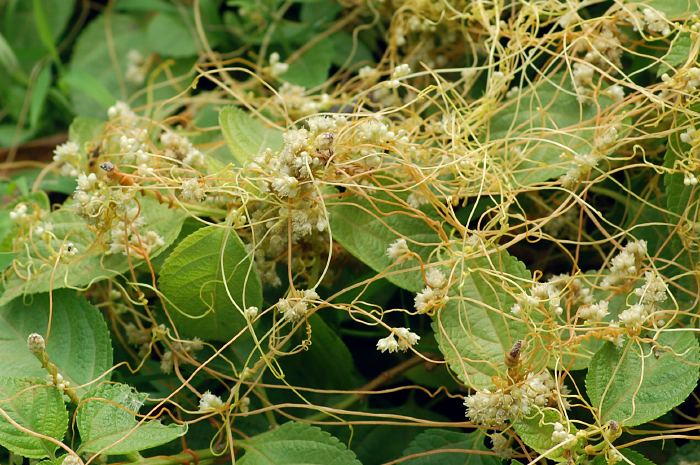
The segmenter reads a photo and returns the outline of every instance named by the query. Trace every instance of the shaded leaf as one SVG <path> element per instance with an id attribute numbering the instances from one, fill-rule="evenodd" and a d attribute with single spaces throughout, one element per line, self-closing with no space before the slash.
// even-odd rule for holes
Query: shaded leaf
<path id="1" fill-rule="evenodd" d="M 187 430 L 185 425 L 164 425 L 158 420 L 147 420 L 134 418 L 148 396 L 138 393 L 129 386 L 122 384 L 102 384 L 83 398 L 77 412 L 77 423 L 81 438 L 80 452 L 100 452 L 107 455 L 125 454 L 155 447 L 171 441 L 185 434 Z"/>

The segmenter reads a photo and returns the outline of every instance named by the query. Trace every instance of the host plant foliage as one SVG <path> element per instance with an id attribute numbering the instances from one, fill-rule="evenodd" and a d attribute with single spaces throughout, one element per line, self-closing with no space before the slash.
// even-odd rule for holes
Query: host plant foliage
<path id="1" fill-rule="evenodd" d="M 700 121 L 700 22 L 696 0 L 615 1 L 481 0 L 442 2 L 377 0 L 200 2 L 151 2 L 148 15 L 134 2 L 113 2 L 90 22 L 75 44 L 68 67 L 56 65 L 76 115 L 66 141 L 55 148 L 53 162 L 31 175 L 15 169 L 4 187 L 5 206 L 0 215 L 2 281 L 0 291 L 0 445 L 14 455 L 53 464 L 113 463 L 361 464 L 682 463 L 697 456 L 698 418 L 698 340 Z M 40 21 L 52 2 L 36 1 Z"/>

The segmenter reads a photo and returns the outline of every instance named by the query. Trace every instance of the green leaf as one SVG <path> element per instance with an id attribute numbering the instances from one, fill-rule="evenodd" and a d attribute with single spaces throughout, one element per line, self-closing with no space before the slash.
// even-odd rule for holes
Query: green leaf
<path id="1" fill-rule="evenodd" d="M 242 465 L 361 465 L 354 453 L 346 448 L 339 440 L 317 427 L 295 422 L 289 422 L 271 431 L 263 433 L 247 440 L 239 441 L 239 445 L 245 449 L 245 455 L 236 462 Z"/>
<path id="2" fill-rule="evenodd" d="M 693 441 L 680 447 L 670 458 L 666 465 L 700 465 L 700 442 L 696 441 Z"/>
<path id="3" fill-rule="evenodd" d="M 4 271 L 6 269 L 10 266 L 17 255 L 17 253 L 13 252 L 0 252 L 0 272 Z"/>
<path id="4" fill-rule="evenodd" d="M 700 8 L 700 2 L 697 0 L 648 0 L 643 3 L 662 12 L 670 19 L 675 19 L 684 17 L 689 14 L 697 12 Z"/>
<path id="5" fill-rule="evenodd" d="M 76 69 L 65 74 L 60 78 L 61 85 L 66 86 L 72 94 L 81 95 L 88 97 L 102 108 L 107 108 L 115 103 L 116 98 L 104 84 L 90 73 L 82 70 Z"/>
<path id="6" fill-rule="evenodd" d="M 147 42 L 145 32 L 136 18 L 120 14 L 104 14 L 89 23 L 78 38 L 73 51 L 68 76 L 71 76 L 67 82 L 76 114 L 83 116 L 103 117 L 107 108 L 116 99 L 125 100 L 134 86 L 125 81 L 125 73 L 127 68 L 128 52 L 134 50 L 144 53 Z M 79 86 L 82 80 L 86 83 L 83 87 Z"/>
<path id="7" fill-rule="evenodd" d="M 47 350 L 51 359 L 58 367 L 61 374 L 80 392 L 84 392 L 86 388 L 79 387 L 95 380 L 112 368 L 112 348 L 109 331 L 100 311 L 84 298 L 69 290 L 53 291 L 53 308 L 48 294 L 39 294 L 25 300 L 18 298 L 0 308 L 0 351 L 3 355 L 3 361 L 0 365 L 0 376 L 22 376 L 45 377 L 46 372 L 41 366 L 39 361 L 27 350 L 27 337 L 34 332 L 47 336 Z M 49 322 L 51 330 L 48 334 Z"/>
<path id="8" fill-rule="evenodd" d="M 282 358 L 279 362 L 285 374 L 285 379 L 292 385 L 314 388 L 339 389 L 352 389 L 355 385 L 355 368 L 352 356 L 346 345 L 335 330 L 328 325 L 318 314 L 314 314 L 307 320 L 311 326 L 311 344 L 308 349 L 289 357 Z M 302 337 L 306 337 L 306 333 L 293 339 L 293 344 L 299 344 Z"/>
<path id="9" fill-rule="evenodd" d="M 664 56 L 656 74 L 658 78 L 665 73 L 670 71 L 672 67 L 676 67 L 683 64 L 688 60 L 691 48 L 692 48 L 692 41 L 688 32 L 684 32 L 678 34 L 673 41 L 668 51 Z"/>
<path id="10" fill-rule="evenodd" d="M 43 112 L 47 95 L 50 87 L 52 77 L 51 68 L 45 65 L 39 73 L 33 85 L 29 113 L 30 127 L 36 127 Z"/>
<path id="11" fill-rule="evenodd" d="M 0 377 L 0 444 L 14 453 L 31 458 L 41 458 L 53 456 L 58 446 L 50 441 L 33 436 L 18 429 L 6 419 L 6 415 L 22 427 L 39 434 L 62 441 L 68 427 L 68 413 L 65 407 L 62 394 L 54 387 L 48 385 L 41 379 L 17 378 Z"/>
<path id="12" fill-rule="evenodd" d="M 196 38 L 179 15 L 175 14 L 160 13 L 150 22 L 146 30 L 146 36 L 148 48 L 152 51 L 165 56 L 181 57 L 194 55 L 198 54 Z"/>
<path id="13" fill-rule="evenodd" d="M 27 73 L 42 59 L 47 56 L 48 49 L 55 60 L 58 56 L 51 50 L 52 44 L 56 44 L 66 27 L 75 7 L 75 2 L 62 0 L 47 0 L 31 1 L 25 0 L 21 1 L 9 2 L 15 4 L 0 15 L 4 21 L 3 33 L 8 43 L 12 45 L 14 52 L 22 67 Z"/>
<path id="14" fill-rule="evenodd" d="M 223 107 L 219 115 L 219 120 L 224 138 L 237 165 L 243 166 L 259 155 L 267 148 L 276 151 L 282 147 L 282 132 L 274 128 L 265 126 L 263 122 L 255 118 L 239 108 L 233 106 Z"/>
<path id="15" fill-rule="evenodd" d="M 44 8 L 42 0 L 33 0 L 34 20 L 34 25 L 37 31 L 40 40 L 56 64 L 60 65 L 60 59 L 57 51 L 51 26 L 47 18 L 47 13 Z"/>
<path id="16" fill-rule="evenodd" d="M 54 259 L 49 262 L 46 257 L 50 255 L 43 244 L 36 242 L 29 257 L 22 256 L 24 260 L 31 259 L 37 268 L 29 278 L 12 273 L 6 278 L 5 291 L 0 298 L 0 305 L 4 304 L 18 296 L 69 287 L 82 287 L 125 272 L 142 261 L 136 255 L 129 258 L 121 254 L 104 255 L 108 248 L 109 237 L 102 235 L 99 239 L 82 218 L 72 211 L 69 206 L 47 214 L 45 220 L 54 224 L 54 233 L 61 241 L 54 244 L 54 248 L 59 248 L 64 238 L 74 243 L 79 253 L 65 260 L 58 261 Z M 151 252 L 150 258 L 154 258 L 176 239 L 186 216 L 182 211 L 168 208 L 150 197 L 143 197 L 138 199 L 141 209 L 141 216 L 144 220 L 144 227 L 159 234 L 164 240 L 163 246 Z"/>
<path id="17" fill-rule="evenodd" d="M 573 154 L 591 152 L 593 148 L 594 130 L 589 128 L 594 124 L 583 123 L 589 121 L 594 121 L 599 112 L 611 103 L 610 99 L 600 96 L 594 104 L 580 104 L 569 82 L 560 75 L 556 75 L 551 78 L 523 88 L 511 98 L 504 102 L 505 107 L 496 113 L 490 121 L 488 136 L 483 138 L 484 143 L 492 144 L 491 153 L 503 153 L 499 161 L 507 172 L 511 172 L 515 182 L 521 185 L 528 185 L 560 177 L 566 173 L 574 165 Z M 519 142 L 517 151 L 511 146 L 507 147 L 503 145 L 505 141 L 515 139 Z"/>
<path id="18" fill-rule="evenodd" d="M 492 384 L 492 375 L 504 376 L 506 372 L 504 357 L 516 341 L 524 339 L 527 333 L 527 325 L 510 315 L 510 309 L 515 302 L 512 295 L 515 291 L 515 285 L 522 285 L 531 279 L 530 273 L 522 263 L 505 252 L 501 252 L 466 262 L 467 267 L 460 283 L 455 288 L 447 304 L 438 313 L 432 324 L 439 347 L 450 367 L 464 383 L 473 388 L 489 388 Z M 513 281 L 508 283 L 507 278 Z"/>
<path id="19" fill-rule="evenodd" d="M 86 117 L 77 116 L 72 122 L 69 128 L 69 140 L 70 140 L 78 144 L 83 151 L 87 153 L 93 149 L 93 145 L 97 144 L 101 136 L 105 124 L 102 120 Z"/>
<path id="20" fill-rule="evenodd" d="M 487 453 L 488 449 L 484 444 L 484 435 L 480 432 L 465 433 L 441 429 L 429 429 L 419 434 L 404 451 L 404 456 L 415 454 L 426 453 L 425 456 L 410 459 L 400 462 L 407 465 L 498 465 L 502 462 L 498 457 L 486 454 L 478 454 L 479 451 Z M 436 452 L 442 449 L 450 449 L 443 453 Z"/>
<path id="21" fill-rule="evenodd" d="M 655 465 L 653 462 L 640 453 L 630 449 L 627 448 L 623 449 L 618 449 L 619 452 L 634 465 Z M 592 461 L 592 465 L 607 465 L 608 463 L 603 455 L 599 455 Z M 683 465 L 696 465 L 691 463 L 687 463 Z M 668 462 L 667 465 L 673 465 L 672 462 Z M 621 465 L 628 462 L 619 462 Z"/>
<path id="22" fill-rule="evenodd" d="M 247 324 L 242 312 L 246 308 L 252 306 L 260 307 L 262 303 L 262 287 L 254 265 L 244 245 L 233 229 L 215 226 L 210 226 L 200 229 L 183 240 L 167 258 L 164 263 L 160 274 L 159 287 L 170 305 L 169 313 L 180 333 L 188 337 L 199 337 L 203 339 L 227 341 Z"/>
<path id="23" fill-rule="evenodd" d="M 128 385 L 120 384 L 102 384 L 83 398 L 77 412 L 77 423 L 82 441 L 79 452 L 101 453 L 108 455 L 125 454 L 155 447 L 169 442 L 185 434 L 187 430 L 186 426 L 174 424 L 164 425 L 158 420 L 145 421 L 140 416 L 138 421 L 135 416 L 148 396 L 138 393 Z"/>
<path id="24" fill-rule="evenodd" d="M 648 422 L 660 416 L 685 400 L 695 387 L 698 379 L 699 350 L 697 341 L 691 331 L 662 332 L 656 340 L 656 347 L 650 343 L 629 339 L 623 347 L 617 347 L 611 343 L 607 343 L 596 353 L 591 362 L 586 379 L 587 392 L 592 404 L 598 411 L 602 423 L 613 419 L 624 426 L 633 426 Z"/>
<path id="25" fill-rule="evenodd" d="M 301 86 L 308 89 L 321 85 L 328 79 L 328 75 L 335 53 L 333 42 L 330 40 L 322 40 L 310 48 L 294 62 L 290 63 L 287 72 L 282 75 L 282 79 L 290 83 Z"/>
<path id="26" fill-rule="evenodd" d="M 524 443 L 532 449 L 548 458 L 557 462 L 562 462 L 567 460 L 564 456 L 564 451 L 563 447 L 559 447 L 552 451 L 550 450 L 556 447 L 551 438 L 554 431 L 554 423 L 558 422 L 562 424 L 567 432 L 576 436 L 577 430 L 574 425 L 562 418 L 559 412 L 553 409 L 545 409 L 536 412 L 533 416 L 516 421 L 513 426 L 515 430 Z M 573 448 L 579 445 L 572 445 Z"/>
<path id="27" fill-rule="evenodd" d="M 2 66 L 7 74 L 11 76 L 18 76 L 22 74 L 22 71 L 15 54 L 10 45 L 2 34 L 0 34 L 0 66 Z"/>
<path id="28" fill-rule="evenodd" d="M 371 200 L 361 198 L 355 195 L 345 197 L 337 203 L 329 206 L 330 224 L 333 237 L 351 254 L 377 272 L 382 273 L 386 272 L 386 279 L 398 286 L 412 292 L 418 292 L 425 287 L 419 263 L 416 259 L 410 259 L 400 264 L 396 264 L 387 256 L 387 247 L 400 238 L 404 238 L 409 249 L 422 257 L 424 263 L 429 263 L 430 254 L 441 241 L 437 231 L 428 225 L 429 218 L 419 211 L 415 213 L 406 210 L 395 200 L 383 194 L 375 194 Z"/>

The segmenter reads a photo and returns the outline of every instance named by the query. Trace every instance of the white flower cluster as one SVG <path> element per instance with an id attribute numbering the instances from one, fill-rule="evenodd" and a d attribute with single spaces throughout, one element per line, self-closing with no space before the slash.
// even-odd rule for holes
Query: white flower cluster
<path id="1" fill-rule="evenodd" d="M 78 144 L 72 141 L 69 141 L 57 146 L 54 150 L 53 160 L 60 165 L 62 174 L 72 177 L 77 177 L 83 163 L 83 157 L 80 152 L 80 148 Z"/>
<path id="2" fill-rule="evenodd" d="M 399 327 L 401 328 L 393 328 L 391 334 L 384 338 L 378 340 L 376 347 L 381 353 L 386 352 L 393 353 L 399 351 L 405 351 L 417 344 L 421 337 L 415 333 L 411 332 L 409 328 Z"/>
<path id="3" fill-rule="evenodd" d="M 399 87 L 400 83 L 400 79 L 406 76 L 411 73 L 411 67 L 407 64 L 402 64 L 395 67 L 393 71 L 389 80 L 384 83 L 387 88 L 393 89 Z"/>
<path id="4" fill-rule="evenodd" d="M 172 343 L 173 350 L 166 350 L 163 355 L 160 362 L 160 368 L 163 373 L 169 374 L 173 371 L 175 357 L 179 354 L 181 357 L 186 354 L 191 356 L 203 349 L 204 345 L 201 339 L 196 337 L 191 340 L 177 340 Z M 162 332 L 163 325 L 159 325 L 151 330 L 155 333 L 155 337 L 160 337 L 158 332 Z M 141 346 L 140 356 L 144 356 L 143 349 L 148 347 L 148 343 Z"/>
<path id="5" fill-rule="evenodd" d="M 558 316 L 563 314 L 562 300 L 568 294 L 573 305 L 590 305 L 593 301 L 591 290 L 583 286 L 580 280 L 567 275 L 557 275 L 550 278 L 547 282 L 535 283 L 531 289 L 529 295 L 524 293 L 520 294 L 511 308 L 511 313 L 518 316 L 524 311 L 528 313 L 533 309 L 542 305 L 552 314 Z"/>
<path id="6" fill-rule="evenodd" d="M 638 331 L 649 316 L 657 310 L 659 304 L 667 300 L 668 296 L 668 287 L 656 271 L 646 271 L 643 285 L 635 289 L 634 293 L 638 298 L 638 302 L 632 305 L 620 313 L 619 318 L 620 324 L 626 328 L 633 331 Z"/>
<path id="7" fill-rule="evenodd" d="M 118 221 L 111 227 L 110 232 L 109 254 L 116 254 L 121 253 L 126 255 L 130 252 L 136 252 L 143 256 L 150 254 L 150 252 L 165 245 L 165 241 L 156 231 L 150 230 L 142 235 L 139 230 L 146 226 L 144 218 L 140 214 L 138 207 L 135 206 L 128 209 L 126 213 L 126 218 Z"/>
<path id="8" fill-rule="evenodd" d="M 529 373 L 525 380 L 515 385 L 493 391 L 486 389 L 477 391 L 472 395 L 465 397 L 464 404 L 467 408 L 466 415 L 473 423 L 489 427 L 502 427 L 509 421 L 513 421 L 528 415 L 532 408 L 547 406 L 554 395 L 556 383 L 547 370 L 537 374 Z"/>
<path id="9" fill-rule="evenodd" d="M 686 157 L 683 159 L 676 162 L 680 167 L 684 175 L 684 185 L 689 186 L 694 186 L 698 184 L 698 177 L 694 174 L 700 170 L 700 130 L 695 129 L 695 127 L 690 127 L 687 130 L 680 134 L 680 140 L 684 143 L 689 145 L 692 147 L 686 153 Z"/>
<path id="10" fill-rule="evenodd" d="M 324 93 L 317 97 L 315 96 L 307 95 L 306 90 L 304 87 L 284 82 L 278 90 L 279 98 L 281 102 L 290 114 L 296 117 L 302 116 L 306 116 L 317 113 L 330 103 L 330 96 Z"/>
<path id="11" fill-rule="evenodd" d="M 410 257 L 411 252 L 404 238 L 399 238 L 392 242 L 389 246 L 386 251 L 386 255 L 395 263 L 402 263 Z"/>
<path id="12" fill-rule="evenodd" d="M 14 208 L 10 211 L 9 216 L 10 220 L 18 224 L 23 224 L 27 223 L 31 221 L 31 217 L 28 213 L 28 207 L 25 203 L 21 202 L 16 204 Z"/>
<path id="13" fill-rule="evenodd" d="M 312 289 L 301 291 L 293 291 L 288 297 L 280 299 L 277 304 L 277 309 L 283 315 L 283 319 L 294 322 L 303 319 L 307 314 L 309 310 L 309 304 L 313 305 L 314 301 L 319 299 L 319 295 Z"/>
<path id="14" fill-rule="evenodd" d="M 277 77 L 287 72 L 290 66 L 287 63 L 280 61 L 280 56 L 278 52 L 274 52 L 270 54 L 269 60 L 270 64 L 269 71 L 271 76 Z"/>
<path id="15" fill-rule="evenodd" d="M 107 112 L 109 120 L 112 122 L 116 122 L 125 127 L 137 127 L 139 124 L 138 116 L 132 111 L 128 104 L 122 101 L 117 101 L 113 106 L 109 107 Z"/>
<path id="16" fill-rule="evenodd" d="M 628 242 L 620 253 L 614 257 L 611 261 L 609 269 L 609 273 L 603 280 L 601 284 L 604 288 L 608 288 L 614 286 L 619 283 L 624 281 L 637 274 L 639 265 L 647 253 L 647 243 L 643 240 Z"/>
<path id="17" fill-rule="evenodd" d="M 213 394 L 209 391 L 206 391 L 201 397 L 199 403 L 199 407 L 198 411 L 201 413 L 216 411 L 220 410 L 224 405 L 222 399 L 218 396 Z"/>
<path id="18" fill-rule="evenodd" d="M 414 302 L 417 313 L 429 313 L 442 307 L 447 302 L 447 287 L 448 283 L 445 275 L 440 269 L 433 267 L 426 272 L 426 282 L 427 286 L 415 296 Z"/>
<path id="19" fill-rule="evenodd" d="M 590 174 L 592 170 L 596 167 L 602 156 L 596 151 L 592 153 L 575 153 L 573 160 L 573 165 L 565 174 L 560 177 L 560 181 L 565 188 L 572 188 L 581 180 Z"/>
<path id="20" fill-rule="evenodd" d="M 160 136 L 160 141 L 163 147 L 166 157 L 173 159 L 181 160 L 183 164 L 196 168 L 202 168 L 205 164 L 205 160 L 204 156 L 191 142 L 188 138 L 171 131 L 164 131 Z"/>
<path id="21" fill-rule="evenodd" d="M 609 306 L 608 301 L 603 300 L 594 304 L 590 304 L 586 305 L 580 307 L 578 311 L 578 316 L 584 320 L 588 322 L 598 322 L 603 320 L 609 314 L 608 307 Z"/>
<path id="22" fill-rule="evenodd" d="M 60 373 L 57 373 L 55 378 L 50 374 L 46 374 L 46 381 L 48 385 L 55 386 L 59 391 L 63 392 L 70 387 L 70 382 L 63 377 Z"/>
<path id="23" fill-rule="evenodd" d="M 661 91 L 660 96 L 665 97 L 671 93 L 671 90 L 678 90 L 687 94 L 694 94 L 700 87 L 700 67 L 681 68 L 674 76 L 671 76 L 667 73 L 662 74 L 661 79 L 666 85 L 666 88 Z"/>
<path id="24" fill-rule="evenodd" d="M 559 422 L 555 422 L 553 428 L 553 432 L 551 438 L 552 443 L 556 446 L 561 444 L 564 445 L 564 448 L 573 447 L 575 444 L 576 436 L 568 432 L 565 428 L 563 424 Z"/>
<path id="25" fill-rule="evenodd" d="M 186 201 L 196 202 L 200 202 L 206 199 L 207 194 L 203 187 L 201 181 L 195 178 L 189 178 L 181 181 L 181 197 Z"/>
<path id="26" fill-rule="evenodd" d="M 145 60 L 142 54 L 137 49 L 130 49 L 127 54 L 127 68 L 125 74 L 125 78 L 127 82 L 137 85 L 140 85 L 144 83 L 146 75 Z"/>
<path id="27" fill-rule="evenodd" d="M 664 13 L 653 8 L 647 7 L 642 10 L 643 19 L 642 20 L 644 28 L 650 32 L 659 34 L 663 36 L 668 36 L 671 32 L 670 24 Z"/>

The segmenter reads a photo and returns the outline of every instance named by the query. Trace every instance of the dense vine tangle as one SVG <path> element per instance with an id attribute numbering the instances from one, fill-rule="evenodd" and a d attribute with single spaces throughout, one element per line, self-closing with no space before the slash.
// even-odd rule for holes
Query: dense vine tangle
<path id="1" fill-rule="evenodd" d="M 92 154 L 78 139 L 56 147 L 55 167 L 78 179 L 78 188 L 66 208 L 86 219 L 106 255 L 146 261 L 149 279 L 139 279 L 136 268 L 87 290 L 107 310 L 117 339 L 132 358 L 128 367 L 137 373 L 156 359 L 163 373 L 173 373 L 181 383 L 145 417 L 166 411 L 176 421 L 191 425 L 208 420 L 220 429 L 210 444 L 215 454 L 235 454 L 240 421 L 261 415 L 273 423 L 286 418 L 327 425 L 391 424 L 480 428 L 490 436 L 491 454 L 533 463 L 545 457 L 583 464 L 582 457 L 602 455 L 610 462 L 634 463 L 620 452 L 634 443 L 697 435 L 696 420 L 679 411 L 689 424 L 653 423 L 652 430 L 622 433 L 625 422 L 609 420 L 601 410 L 602 398 L 576 374 L 607 341 L 626 353 L 652 350 L 681 364 L 694 359 L 676 351 L 674 341 L 697 330 L 697 203 L 660 204 L 661 195 L 695 199 L 700 133 L 696 126 L 700 71 L 695 62 L 699 45 L 697 17 L 664 15 L 662 8 L 624 2 L 492 1 L 389 1 L 347 2 L 336 27 L 352 32 L 383 31 L 387 46 L 378 63 L 345 64 L 319 88 L 307 89 L 283 81 L 289 65 L 305 52 L 300 49 L 285 61 L 262 45 L 257 66 L 244 59 L 223 60 L 211 51 L 199 65 L 197 82 L 214 82 L 219 88 L 138 109 L 121 102 L 110 108 L 107 123 L 92 141 Z M 146 201 L 184 212 L 197 222 L 232 228 L 244 242 L 266 294 L 263 308 L 230 302 L 245 319 L 236 335 L 218 342 L 183 336 L 177 323 L 191 311 L 169 300 L 157 282 L 151 253 L 165 244 L 164 234 L 143 215 Z M 360 388 L 318 389 L 292 383 L 283 363 L 316 343 L 311 317 L 316 314 L 345 313 L 354 325 L 377 334 L 377 357 L 404 352 L 411 356 Z M 22 228 L 15 247 L 25 253 L 13 263 L 13 279 L 25 281 L 79 258 L 83 249 L 53 227 L 41 205 L 21 204 L 10 215 Z M 354 409 L 360 402 L 404 391 L 464 401 L 465 420 L 449 423 L 405 415 L 368 413 Z M 195 124 L 186 117 L 222 103 L 237 105 L 253 124 L 233 136 L 234 146 L 262 148 L 233 165 L 217 155 L 227 150 L 215 127 Z M 429 388 L 409 383 L 385 385 L 422 362 L 430 366 L 447 364 L 462 391 Z M 401 309 L 373 303 L 372 287 L 384 278 L 413 294 Z M 350 281 L 342 270 L 357 263 L 354 255 L 376 271 Z M 527 440 L 528 429 L 542 422 L 549 430 L 539 449 Z M 299 401 L 274 404 L 276 391 L 294 391 Z M 664 54 L 683 38 L 690 44 L 686 56 Z M 217 380 L 219 396 L 200 388 L 202 375 Z M 647 86 L 636 77 L 658 68 L 659 78 Z M 428 322 L 438 340 L 422 350 Z M 639 389 L 644 378 L 627 380 L 630 390 Z M 624 414 L 631 420 L 640 404 Z"/>

